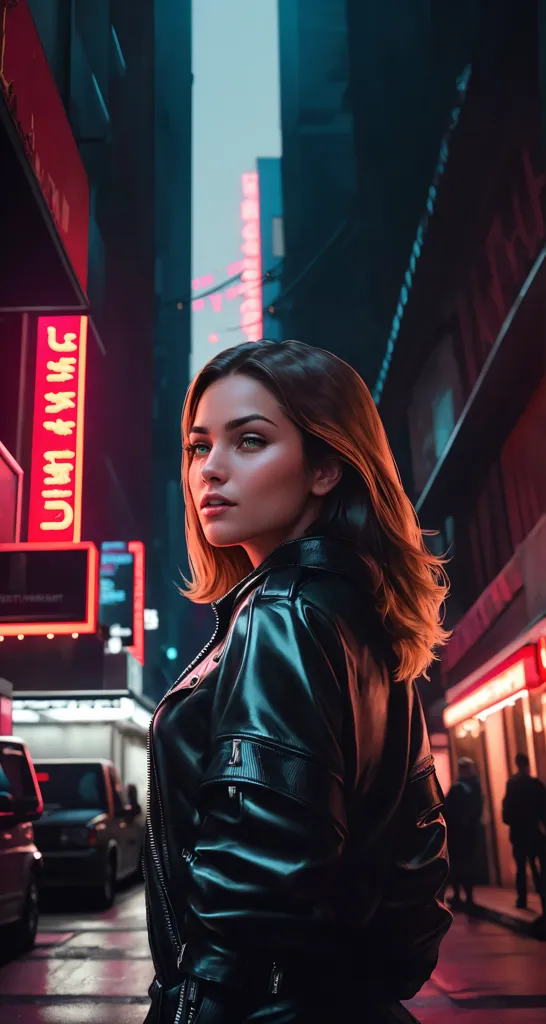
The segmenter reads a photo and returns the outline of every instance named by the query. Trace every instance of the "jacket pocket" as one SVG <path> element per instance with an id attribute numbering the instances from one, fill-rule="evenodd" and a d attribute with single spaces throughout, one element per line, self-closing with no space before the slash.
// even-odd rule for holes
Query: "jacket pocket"
<path id="1" fill-rule="evenodd" d="M 262 787 L 311 807 L 317 812 L 331 816 L 345 833 L 347 829 L 343 781 L 323 765 L 296 750 L 249 736 L 221 737 L 216 743 L 214 753 L 201 784 L 204 791 L 209 787 L 223 783 L 228 787 L 228 794 L 233 801 L 237 800 L 241 811 L 243 806 L 241 784 L 245 783 Z"/>
<path id="2" fill-rule="evenodd" d="M 408 779 L 404 800 L 413 820 L 420 824 L 425 823 L 429 815 L 436 815 L 443 806 L 445 801 L 444 795 L 436 774 L 433 755 L 427 755 L 414 768 Z"/>

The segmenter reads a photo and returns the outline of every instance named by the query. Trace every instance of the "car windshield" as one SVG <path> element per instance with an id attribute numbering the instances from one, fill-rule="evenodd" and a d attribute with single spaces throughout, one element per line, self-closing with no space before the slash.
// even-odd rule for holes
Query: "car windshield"
<path id="1" fill-rule="evenodd" d="M 35 762 L 36 771 L 46 809 L 56 808 L 75 809 L 107 809 L 107 798 L 102 767 L 97 764 L 74 763 L 52 764 Z"/>

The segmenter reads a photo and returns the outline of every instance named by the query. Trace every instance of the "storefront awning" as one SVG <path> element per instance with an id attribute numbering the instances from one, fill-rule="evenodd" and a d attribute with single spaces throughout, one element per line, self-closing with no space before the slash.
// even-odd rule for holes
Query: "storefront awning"
<path id="1" fill-rule="evenodd" d="M 452 691 L 447 693 L 448 705 L 444 712 L 444 724 L 448 729 L 472 718 L 484 718 L 533 690 L 539 689 L 546 684 L 546 637 L 542 636 L 536 643 L 527 643 L 515 651 L 494 667 L 480 677 L 473 677 L 466 685 L 460 684 Z"/>

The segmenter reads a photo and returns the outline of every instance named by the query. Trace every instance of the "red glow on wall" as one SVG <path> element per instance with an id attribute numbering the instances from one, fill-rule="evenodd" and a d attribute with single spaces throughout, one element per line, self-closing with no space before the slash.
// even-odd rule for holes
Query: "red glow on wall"
<path id="1" fill-rule="evenodd" d="M 145 551 L 144 544 L 139 541 L 128 542 L 128 550 L 134 557 L 134 577 L 133 644 L 127 648 L 139 663 L 144 666 L 145 654 L 144 621 L 145 593 Z"/>
<path id="2" fill-rule="evenodd" d="M 4 445 L 0 441 L 0 542 L 20 542 L 21 528 L 23 480 L 24 476 L 22 468 Z"/>
<path id="3" fill-rule="evenodd" d="M 12 702 L 10 698 L 0 695 L 0 735 L 7 736 L 12 734 Z"/>
<path id="4" fill-rule="evenodd" d="M 540 637 L 537 645 L 538 667 L 539 675 L 542 682 L 546 682 L 546 637 Z"/>
<path id="5" fill-rule="evenodd" d="M 79 542 L 81 538 L 82 489 L 83 473 L 85 388 L 87 335 L 87 318 L 75 316 L 38 318 L 38 324 L 28 538 L 32 543 L 54 537 L 56 542 Z"/>
<path id="6" fill-rule="evenodd" d="M 243 224 L 242 233 L 243 242 L 242 246 L 243 256 L 242 282 L 244 287 L 244 294 L 241 306 L 241 329 L 248 341 L 259 341 L 263 335 L 262 298 L 262 280 L 260 232 L 259 178 L 257 172 L 250 172 L 242 175 L 242 189 L 241 216 Z"/>
<path id="7" fill-rule="evenodd" d="M 27 157 L 43 194 L 60 239 L 83 289 L 87 287 L 89 211 L 89 187 L 86 172 L 65 110 L 28 4 L 26 0 L 0 0 L 0 88 L 20 136 Z"/>

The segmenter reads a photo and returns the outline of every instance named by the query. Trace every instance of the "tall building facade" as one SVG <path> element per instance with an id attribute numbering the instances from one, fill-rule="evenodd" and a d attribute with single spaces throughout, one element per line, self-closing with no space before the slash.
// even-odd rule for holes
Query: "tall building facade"
<path id="1" fill-rule="evenodd" d="M 282 285 L 282 271 L 285 252 L 282 183 L 282 166 L 280 158 L 258 158 L 257 163 L 260 235 L 260 255 L 262 280 L 261 297 L 263 309 L 262 333 L 264 338 L 278 342 L 282 340 L 282 323 L 276 309 L 276 302 L 281 293 Z"/>
<path id="2" fill-rule="evenodd" d="M 465 90 L 469 67 L 480 36 L 483 5 L 463 0 L 455 6 L 416 0 L 410 5 L 401 0 L 359 2 L 347 0 L 350 108 L 352 112 L 357 195 L 355 215 L 359 223 L 359 264 L 355 267 L 361 304 L 360 343 L 367 351 L 368 383 L 375 385 L 393 334 L 393 324 L 411 281 L 414 245 L 425 214 L 435 206 L 434 180 L 441 176 L 450 139 L 457 122 L 457 111 Z"/>
<path id="3" fill-rule="evenodd" d="M 191 38 L 190 3 L 107 0 L 21 0 L 16 5 L 1 0 L 2 43 L 0 129 L 3 229 L 10 244 L 3 246 L 0 305 L 0 351 L 5 372 L 0 385 L 0 492 L 7 499 L 0 523 L 0 542 L 33 540 L 33 475 L 40 460 L 35 453 L 41 336 L 53 345 L 50 330 L 57 330 L 57 349 L 63 359 L 83 368 L 74 388 L 75 373 L 65 376 L 62 399 L 48 397 L 46 431 L 58 464 L 61 447 L 81 484 L 81 521 L 68 540 L 137 543 L 146 556 L 139 578 L 139 603 L 154 612 L 147 619 L 144 686 L 154 698 L 166 687 L 156 681 L 168 649 L 175 646 L 172 608 L 183 604 L 175 588 L 178 564 L 183 564 L 183 522 L 179 494 L 179 413 L 188 379 L 189 313 L 176 302 L 190 294 Z M 23 673 L 28 662 L 36 679 L 62 646 L 65 671 L 96 686 L 104 673 L 103 636 L 96 635 L 47 645 L 45 637 L 18 647 L 7 635 L 2 648 L 4 675 Z M 69 514 L 66 484 L 56 468 L 53 523 L 55 531 Z M 85 324 L 85 365 L 81 359 L 84 334 L 58 348 L 62 330 L 79 331 L 66 318 Z M 48 532 L 44 540 L 65 540 L 64 534 Z M 81 432 L 77 404 L 82 410 Z"/>
<path id="4" fill-rule="evenodd" d="M 279 1 L 283 175 L 286 253 L 281 294 L 278 304 L 285 334 L 330 349 L 351 363 L 372 387 L 379 374 L 419 222 L 427 199 L 427 194 L 480 24 L 471 3 L 458 5 L 457 12 L 419 0 L 410 7 L 402 1 L 361 3 L 357 0 Z"/>
<path id="5" fill-rule="evenodd" d="M 206 615 L 180 596 L 179 589 L 187 564 L 184 534 L 184 511 L 180 483 L 181 453 L 181 412 L 190 372 L 191 322 L 191 132 L 192 84 L 191 43 L 191 1 L 155 0 L 155 297 L 153 435 L 152 536 L 149 557 L 149 599 L 158 613 L 158 629 L 147 634 L 147 674 L 150 691 L 157 700 L 171 684 L 178 669 L 182 669 L 193 657 L 196 633 L 207 628 Z"/>
<path id="6" fill-rule="evenodd" d="M 474 54 L 469 81 L 432 214 L 428 222 L 396 340 L 379 393 L 379 407 L 424 528 L 439 532 L 428 541 L 437 553 L 447 552 L 452 590 L 447 606 L 447 623 L 454 635 L 442 655 L 440 670 L 446 705 L 443 715 L 454 770 L 459 756 L 471 756 L 478 768 L 485 796 L 484 833 L 480 864 L 481 880 L 513 888 L 515 872 L 507 829 L 502 820 L 502 798 L 518 752 L 528 754 L 532 773 L 546 780 L 546 498 L 540 453 L 546 448 L 545 303 L 546 184 L 541 69 L 537 51 L 536 6 L 498 6 Z"/>
<path id="7" fill-rule="evenodd" d="M 356 219 L 356 170 L 353 141 L 353 120 L 349 89 L 349 57 L 345 0 L 279 0 L 279 37 L 282 137 L 282 169 L 285 253 L 281 295 L 276 304 L 284 335 L 336 351 L 364 372 L 365 354 L 357 343 L 360 319 L 360 310 L 355 270 L 358 265 L 358 244 L 359 226 Z"/>

